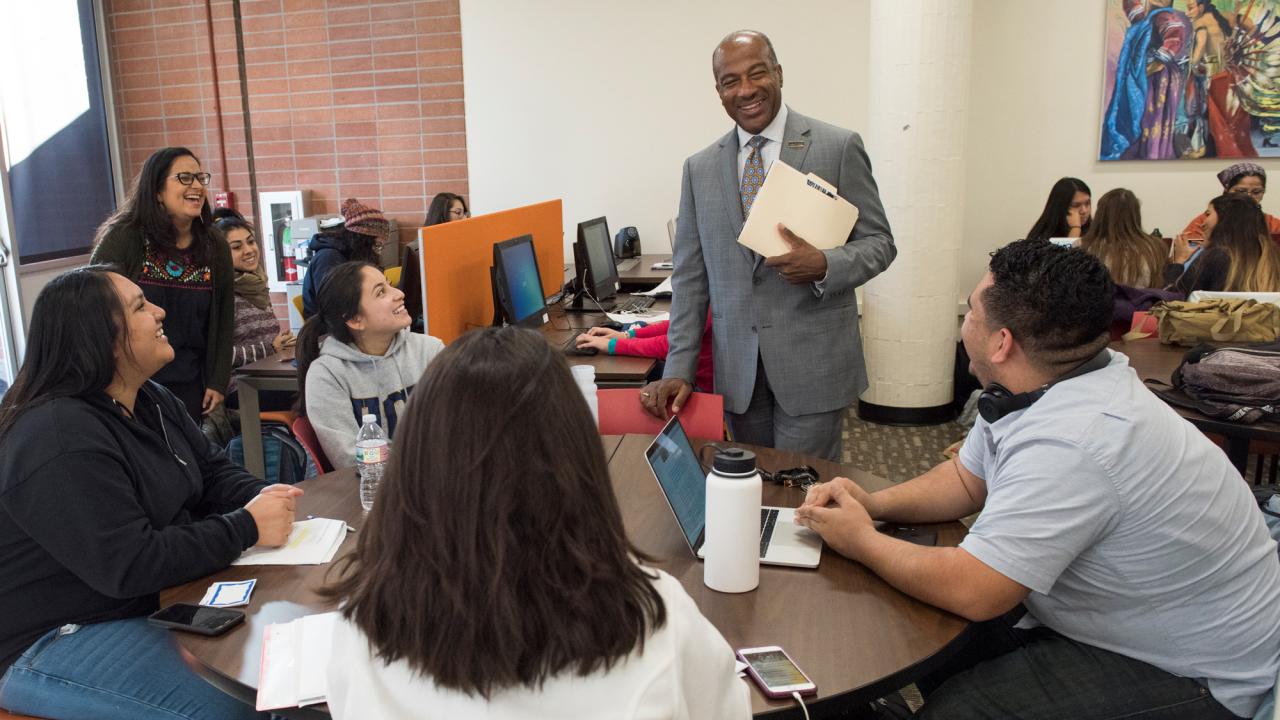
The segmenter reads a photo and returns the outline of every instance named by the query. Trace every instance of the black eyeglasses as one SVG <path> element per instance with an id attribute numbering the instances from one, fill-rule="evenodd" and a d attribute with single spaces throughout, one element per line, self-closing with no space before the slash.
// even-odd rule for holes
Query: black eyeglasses
<path id="1" fill-rule="evenodd" d="M 193 172 L 181 172 L 170 176 L 177 179 L 183 186 L 191 186 L 195 180 L 199 180 L 201 185 L 207 187 L 211 179 L 211 174 L 207 172 L 191 173 Z"/>
<path id="2" fill-rule="evenodd" d="M 797 487 L 806 490 L 812 486 L 820 483 L 818 472 L 811 466 L 806 465 L 772 472 L 759 470 L 761 477 L 776 484 L 791 488 Z"/>
<path id="3" fill-rule="evenodd" d="M 1230 191 L 1237 194 L 1249 195 L 1255 198 L 1262 198 L 1265 194 L 1265 188 L 1254 188 L 1250 189 L 1242 188 L 1236 188 Z"/>

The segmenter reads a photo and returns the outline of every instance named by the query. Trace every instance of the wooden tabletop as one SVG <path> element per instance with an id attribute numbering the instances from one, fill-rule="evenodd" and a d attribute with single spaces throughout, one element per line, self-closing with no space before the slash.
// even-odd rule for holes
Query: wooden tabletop
<path id="1" fill-rule="evenodd" d="M 657 262 L 670 262 L 673 257 L 669 254 L 643 254 L 638 257 L 639 262 L 625 270 L 619 267 L 619 283 L 624 287 L 646 289 L 657 285 L 671 276 L 673 270 L 655 270 L 651 267 Z M 616 263 L 620 265 L 631 261 L 628 259 L 618 259 Z"/>
<path id="2" fill-rule="evenodd" d="M 612 480 L 631 542 L 657 559 L 656 565 L 677 578 L 733 648 L 773 644 L 782 646 L 817 683 L 818 695 L 808 701 L 816 716 L 872 699 L 905 685 L 958 648 L 969 626 L 963 619 L 913 599 L 893 589 L 865 568 L 826 549 L 818 571 L 762 566 L 760 588 L 747 594 L 724 594 L 711 591 L 702 584 L 702 565 L 692 557 L 642 455 L 652 438 L 639 435 L 603 437 Z M 245 623 L 218 639 L 175 632 L 181 644 L 222 687 L 251 702 L 256 691 L 264 626 L 331 609 L 315 595 L 329 566 L 258 566 L 232 568 L 161 593 L 162 606 L 177 602 L 197 603 L 212 581 L 258 579 Z M 354 470 L 334 472 L 301 484 L 307 493 L 299 500 L 298 514 L 343 519 L 359 530 L 363 525 Z M 872 491 L 889 483 L 865 473 L 789 453 L 758 448 L 761 467 L 776 469 L 811 463 L 825 480 L 840 472 Z M 794 703 L 768 700 L 752 686 L 752 707 L 756 717 L 781 717 L 794 712 Z M 796 506 L 803 497 L 800 490 L 765 484 L 765 504 Z M 935 525 L 940 545 L 957 545 L 966 530 L 959 523 Z M 339 557 L 353 548 L 353 533 L 339 550 Z"/>

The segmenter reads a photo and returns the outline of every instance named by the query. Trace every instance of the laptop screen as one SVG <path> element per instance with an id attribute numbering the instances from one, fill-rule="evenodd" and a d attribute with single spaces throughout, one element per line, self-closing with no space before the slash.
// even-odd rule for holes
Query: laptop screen
<path id="1" fill-rule="evenodd" d="M 677 418 L 673 416 L 647 450 L 646 457 L 691 547 L 696 550 L 701 539 L 705 524 L 706 479 L 693 448 Z"/>

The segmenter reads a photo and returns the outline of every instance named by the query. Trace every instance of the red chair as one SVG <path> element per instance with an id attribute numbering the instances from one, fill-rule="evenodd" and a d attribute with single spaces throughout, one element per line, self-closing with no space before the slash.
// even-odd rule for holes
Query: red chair
<path id="1" fill-rule="evenodd" d="M 655 435 L 661 430 L 665 423 L 646 412 L 640 404 L 639 389 L 598 389 L 597 394 L 599 410 L 599 432 L 605 435 L 618 435 L 632 433 Z M 689 437 L 714 441 L 724 440 L 724 398 L 717 394 L 694 392 L 689 397 L 679 414 L 683 428 Z"/>
<path id="2" fill-rule="evenodd" d="M 306 416 L 299 416 L 292 421 L 291 428 L 292 432 L 308 454 L 321 473 L 327 473 L 332 471 L 333 467 L 326 456 L 311 424 Z"/>

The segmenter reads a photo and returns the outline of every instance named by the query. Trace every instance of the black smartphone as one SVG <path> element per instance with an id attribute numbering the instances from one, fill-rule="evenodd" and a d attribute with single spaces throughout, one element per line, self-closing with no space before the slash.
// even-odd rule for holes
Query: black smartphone
<path id="1" fill-rule="evenodd" d="M 886 525 L 881 529 L 894 538 L 925 546 L 932 546 L 936 545 L 936 533 L 931 531 L 924 530 L 920 528 L 909 526 Z"/>
<path id="2" fill-rule="evenodd" d="M 149 616 L 148 621 L 153 625 L 209 636 L 219 636 L 244 621 L 245 616 L 242 611 L 179 603 L 164 608 Z"/>

